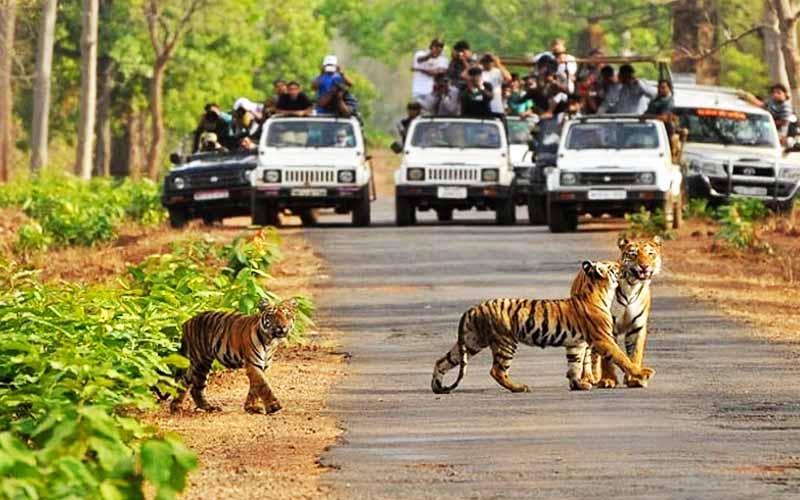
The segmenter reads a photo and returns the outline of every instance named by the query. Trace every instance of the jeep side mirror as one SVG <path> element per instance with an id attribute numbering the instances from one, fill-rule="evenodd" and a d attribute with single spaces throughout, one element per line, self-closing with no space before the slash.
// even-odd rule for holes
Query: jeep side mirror
<path id="1" fill-rule="evenodd" d="M 403 149 L 403 147 L 400 143 L 396 142 L 394 142 L 390 145 L 390 149 L 395 153 L 398 154 L 402 153 Z"/>
<path id="2" fill-rule="evenodd" d="M 184 159 L 179 153 L 175 152 L 171 153 L 169 158 L 171 162 L 175 165 L 180 165 L 184 163 Z"/>

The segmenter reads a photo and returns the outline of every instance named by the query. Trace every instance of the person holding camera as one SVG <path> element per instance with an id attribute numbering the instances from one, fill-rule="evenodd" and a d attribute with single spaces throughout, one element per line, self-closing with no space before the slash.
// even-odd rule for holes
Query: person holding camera
<path id="1" fill-rule="evenodd" d="M 447 58 L 443 54 L 444 42 L 438 39 L 431 40 L 428 51 L 423 50 L 415 52 L 411 69 L 413 73 L 412 80 L 412 100 L 419 102 L 427 95 L 433 91 L 434 82 L 435 78 L 447 72 L 449 65 Z"/>
<path id="2" fill-rule="evenodd" d="M 460 113 L 460 98 L 458 89 L 451 86 L 449 78 L 443 74 L 436 78 L 434 85 L 433 92 L 425 96 L 422 100 L 421 104 L 425 113 L 432 116 L 458 116 Z"/>
<path id="3" fill-rule="evenodd" d="M 334 55 L 328 55 L 324 57 L 320 75 L 313 80 L 311 86 L 317 93 L 316 97 L 317 101 L 316 113 L 331 113 L 331 110 L 340 109 L 343 102 L 350 87 L 352 87 L 352 82 L 344 73 L 338 63 L 338 58 Z"/>
<path id="4" fill-rule="evenodd" d="M 491 105 L 494 95 L 494 90 L 492 84 L 488 82 L 483 82 L 482 78 L 483 70 L 478 66 L 467 69 L 467 74 L 468 78 L 465 88 L 460 93 L 461 112 L 462 116 L 493 116 Z"/>
<path id="5" fill-rule="evenodd" d="M 466 71 L 472 66 L 473 60 L 473 55 L 469 43 L 464 40 L 460 40 L 454 45 L 450 63 L 447 72 L 451 84 L 461 90 L 465 88 L 468 77 Z"/>
<path id="6" fill-rule="evenodd" d="M 233 144 L 233 119 L 230 114 L 222 112 L 218 104 L 214 103 L 207 103 L 204 108 L 204 112 L 196 129 L 193 134 L 193 153 L 199 151 L 201 146 L 201 138 L 204 133 L 214 133 L 216 142 L 217 140 L 223 147 L 230 148 Z"/>

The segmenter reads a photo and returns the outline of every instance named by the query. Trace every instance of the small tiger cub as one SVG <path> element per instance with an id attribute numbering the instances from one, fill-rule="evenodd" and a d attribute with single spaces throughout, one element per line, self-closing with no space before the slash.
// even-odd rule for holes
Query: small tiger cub
<path id="1" fill-rule="evenodd" d="M 455 389 L 464 376 L 469 358 L 488 346 L 492 349 L 493 363 L 490 374 L 501 386 L 513 392 L 529 392 L 529 386 L 513 382 L 508 373 L 519 342 L 534 346 L 566 346 L 569 385 L 572 390 L 588 390 L 592 388 L 591 380 L 584 380 L 584 368 L 587 363 L 586 354 L 588 345 L 632 375 L 646 379 L 655 373 L 652 369 L 636 366 L 617 345 L 613 336 L 612 304 L 618 284 L 619 264 L 613 261 L 599 262 L 584 261 L 576 280 L 571 298 L 556 300 L 493 299 L 471 307 L 462 315 L 458 329 L 458 340 L 446 355 L 438 360 L 434 367 L 431 386 L 434 393 L 448 393 Z M 455 366 L 459 366 L 458 376 L 451 386 L 443 386 L 443 376 Z"/>
<path id="2" fill-rule="evenodd" d="M 215 359 L 229 369 L 245 368 L 251 386 L 243 407 L 249 413 L 270 414 L 278 411 L 282 408 L 268 384 L 265 375 L 279 342 L 292 331 L 297 310 L 297 304 L 292 298 L 273 305 L 263 299 L 259 304 L 259 314 L 247 315 L 231 312 L 204 311 L 183 323 L 183 334 L 180 353 L 190 360 L 190 367 L 178 375 L 178 379 L 184 386 L 171 403 L 170 408 L 173 413 L 178 411 L 189 389 L 198 409 L 210 412 L 219 411 L 219 407 L 211 405 L 203 396 L 208 374 Z"/>

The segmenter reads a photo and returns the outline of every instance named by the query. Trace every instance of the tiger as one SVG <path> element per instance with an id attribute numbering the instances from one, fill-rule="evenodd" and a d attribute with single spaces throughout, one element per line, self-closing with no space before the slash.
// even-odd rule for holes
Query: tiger
<path id="1" fill-rule="evenodd" d="M 220 407 L 212 405 L 204 398 L 204 391 L 211 366 L 215 359 L 229 369 L 245 368 L 250 384 L 249 390 L 244 406 L 246 413 L 271 414 L 283 408 L 266 381 L 265 372 L 269 368 L 277 346 L 293 329 L 298 305 L 293 298 L 272 305 L 266 300 L 260 301 L 258 314 L 248 315 L 232 312 L 207 311 L 198 314 L 184 323 L 180 353 L 189 359 L 190 365 L 185 371 L 179 373 L 177 379 L 183 385 L 170 405 L 170 410 L 174 413 L 178 411 L 184 400 L 189 389 L 197 409 L 209 412 L 220 411 Z"/>
<path id="2" fill-rule="evenodd" d="M 627 353 L 633 363 L 641 367 L 643 361 L 647 334 L 647 326 L 651 305 L 651 297 L 650 284 L 653 277 L 660 273 L 662 265 L 662 238 L 655 236 L 649 239 L 630 240 L 625 238 L 618 239 L 618 247 L 621 252 L 619 259 L 622 272 L 612 308 L 612 315 L 614 322 L 614 333 L 620 346 L 624 346 Z M 612 388 L 617 386 L 618 382 L 613 364 L 607 361 L 602 361 L 598 355 L 591 355 L 591 373 L 583 378 L 596 381 L 599 388 Z M 625 374 L 624 384 L 629 387 L 646 387 L 649 381 Z M 572 287 L 572 293 L 576 291 L 577 280 Z"/>
<path id="3" fill-rule="evenodd" d="M 513 382 L 508 373 L 519 342 L 534 346 L 565 346 L 568 365 L 567 376 L 571 390 L 591 390 L 592 382 L 584 379 L 587 344 L 620 366 L 627 373 L 638 378 L 647 379 L 656 373 L 652 369 L 635 365 L 614 341 L 611 308 L 618 282 L 619 264 L 614 261 L 598 262 L 584 261 L 576 279 L 579 284 L 570 298 L 557 300 L 493 299 L 471 307 L 462 315 L 458 327 L 457 343 L 434 365 L 431 387 L 434 393 L 440 394 L 452 392 L 464 377 L 469 358 L 489 346 L 494 357 L 490 374 L 502 387 L 513 392 L 530 392 L 529 386 Z M 443 376 L 455 366 L 459 366 L 458 376 L 451 386 L 443 386 Z"/>

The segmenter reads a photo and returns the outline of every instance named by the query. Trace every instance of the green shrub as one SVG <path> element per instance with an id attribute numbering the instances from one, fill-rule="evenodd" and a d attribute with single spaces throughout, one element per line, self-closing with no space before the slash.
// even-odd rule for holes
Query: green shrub
<path id="1" fill-rule="evenodd" d="M 715 212 L 715 218 L 719 221 L 724 223 L 726 220 L 731 218 L 731 212 L 735 212 L 734 217 L 746 222 L 753 222 L 763 220 L 769 215 L 769 211 L 762 200 L 754 198 L 735 198 L 730 200 L 727 204 L 720 206 Z"/>
<path id="2" fill-rule="evenodd" d="M 706 219 L 711 219 L 714 215 L 714 209 L 709 204 L 709 200 L 702 198 L 692 198 L 683 208 L 683 214 L 685 218 Z"/>
<path id="3" fill-rule="evenodd" d="M 169 372 L 187 367 L 187 360 L 178 354 L 182 322 L 201 311 L 225 309 L 251 313 L 260 298 L 279 299 L 263 288 L 264 278 L 278 253 L 275 233 L 258 232 L 251 236 L 238 238 L 233 245 L 219 245 L 204 239 L 186 246 L 187 251 L 151 256 L 129 270 L 129 274 L 116 285 L 41 284 L 35 271 L 21 270 L 12 263 L 0 262 L 0 430 L 0 495 L 16 498 L 58 497 L 69 498 L 142 498 L 142 484 L 151 484 L 158 498 L 172 498 L 184 487 L 187 473 L 196 466 L 196 458 L 177 439 L 141 424 L 132 415 L 155 406 L 153 387 L 164 393 L 174 393 L 175 383 Z M 299 296 L 301 319 L 289 339 L 299 341 L 313 307 L 308 299 Z M 210 254 L 236 259 L 241 269 L 214 269 L 207 261 Z"/>
<path id="4" fill-rule="evenodd" d="M 651 212 L 642 207 L 638 212 L 625 214 L 625 218 L 628 223 L 628 228 L 620 234 L 621 236 L 630 237 L 646 237 L 659 236 L 665 239 L 673 239 L 675 236 L 675 232 L 668 228 L 667 220 L 661 209 L 657 209 L 655 212 Z"/>

